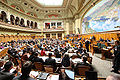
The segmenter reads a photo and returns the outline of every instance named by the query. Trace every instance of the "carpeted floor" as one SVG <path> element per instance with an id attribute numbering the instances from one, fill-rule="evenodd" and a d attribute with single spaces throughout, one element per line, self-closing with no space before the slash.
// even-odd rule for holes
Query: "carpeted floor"
<path id="1" fill-rule="evenodd" d="M 98 77 L 104 77 L 105 78 L 111 74 L 116 74 L 112 72 L 111 73 L 112 67 L 112 59 L 103 60 L 99 58 L 101 58 L 101 54 L 95 54 L 93 57 L 92 55 L 93 59 L 92 64 L 95 69 L 98 73 Z"/>

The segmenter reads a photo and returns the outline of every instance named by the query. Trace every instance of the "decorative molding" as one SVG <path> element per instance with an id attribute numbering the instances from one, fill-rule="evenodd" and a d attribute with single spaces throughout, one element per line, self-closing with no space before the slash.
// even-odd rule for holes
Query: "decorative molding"
<path id="1" fill-rule="evenodd" d="M 22 27 L 15 25 L 10 24 L 2 22 L 0 22 L 0 28 L 11 30 L 19 31 L 30 32 L 36 32 L 40 33 L 41 31 L 41 29 L 34 29 Z"/>

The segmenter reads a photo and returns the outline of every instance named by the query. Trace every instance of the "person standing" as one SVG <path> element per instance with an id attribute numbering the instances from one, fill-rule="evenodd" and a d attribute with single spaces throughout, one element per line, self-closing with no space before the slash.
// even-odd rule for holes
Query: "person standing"
<path id="1" fill-rule="evenodd" d="M 88 53 L 89 51 L 89 47 L 90 41 L 89 43 L 88 37 L 86 41 L 85 40 L 85 44 L 87 51 Z"/>

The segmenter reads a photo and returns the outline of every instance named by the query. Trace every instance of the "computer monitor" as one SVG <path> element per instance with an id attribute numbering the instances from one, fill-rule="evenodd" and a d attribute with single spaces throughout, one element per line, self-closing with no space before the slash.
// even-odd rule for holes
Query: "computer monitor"
<path id="1" fill-rule="evenodd" d="M 75 75 L 73 71 L 65 69 L 65 72 L 68 77 L 72 80 L 74 80 L 74 75 Z"/>

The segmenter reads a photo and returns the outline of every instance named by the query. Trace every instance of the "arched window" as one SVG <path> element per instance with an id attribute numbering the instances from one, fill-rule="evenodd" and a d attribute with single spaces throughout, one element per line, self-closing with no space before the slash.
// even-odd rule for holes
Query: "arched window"
<path id="1" fill-rule="evenodd" d="M 25 27 L 24 23 L 24 19 L 22 18 L 21 17 L 20 26 Z"/>
<path id="2" fill-rule="evenodd" d="M 33 22 L 32 20 L 30 24 L 31 28 L 33 28 Z"/>
<path id="3" fill-rule="evenodd" d="M 7 23 L 8 22 L 7 15 L 4 11 L 1 11 L 1 19 L 2 21 Z"/>
<path id="4" fill-rule="evenodd" d="M 35 29 L 37 29 L 37 22 L 35 22 Z"/>
<path id="5" fill-rule="evenodd" d="M 28 19 L 27 21 L 27 27 L 31 26 L 30 25 L 30 21 Z"/>
<path id="6" fill-rule="evenodd" d="M 14 21 L 15 19 L 13 15 L 10 15 L 10 21 L 12 25 L 14 25 Z"/>
<path id="7" fill-rule="evenodd" d="M 16 17 L 15 21 L 15 25 L 19 25 L 19 20 L 20 22 L 19 17 Z"/>

